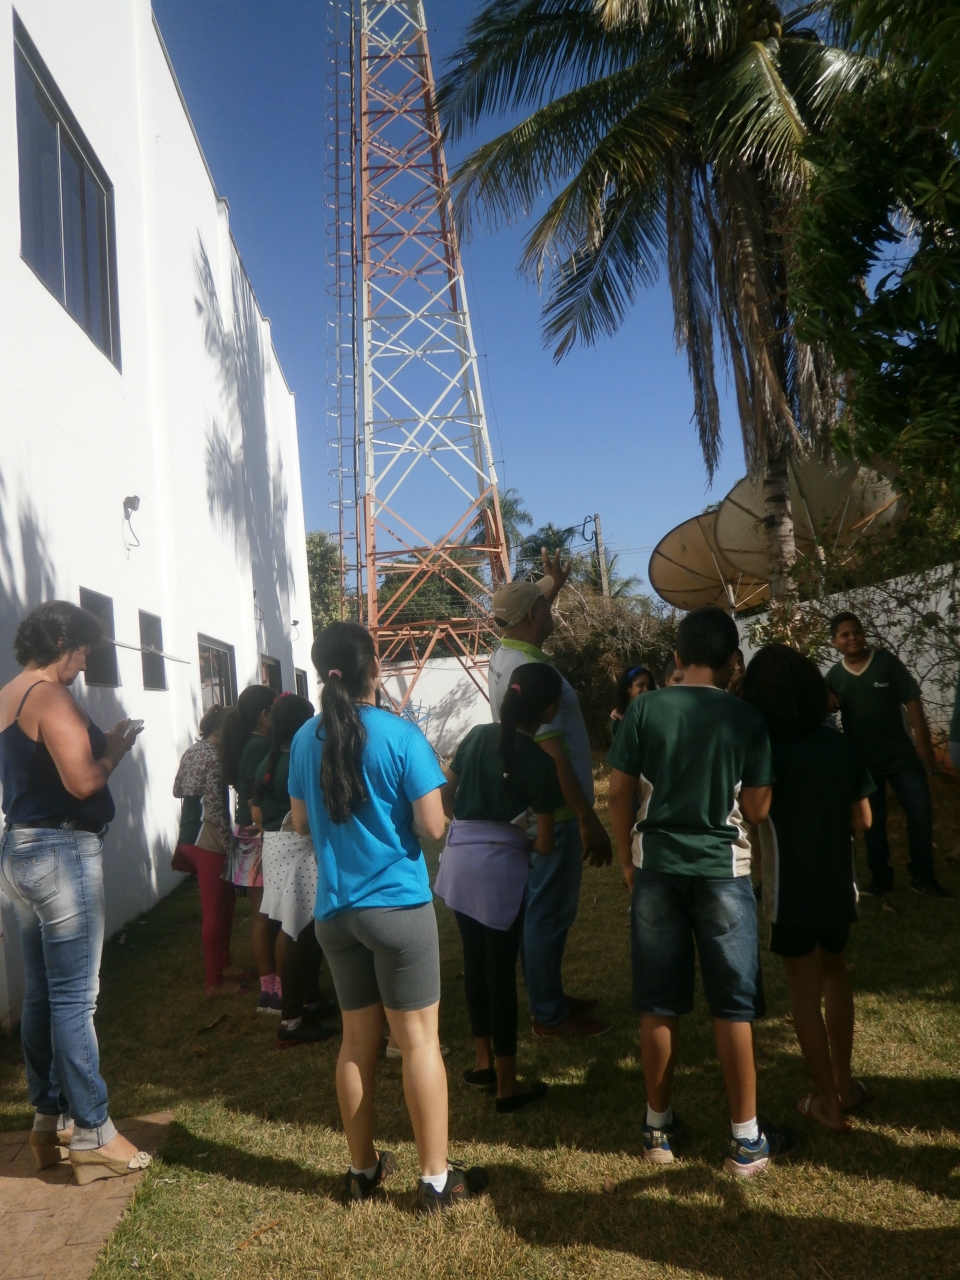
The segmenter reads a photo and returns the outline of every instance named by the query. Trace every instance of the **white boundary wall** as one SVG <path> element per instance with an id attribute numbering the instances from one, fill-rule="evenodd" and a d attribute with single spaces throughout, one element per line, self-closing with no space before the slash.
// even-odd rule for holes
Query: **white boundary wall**
<path id="1" fill-rule="evenodd" d="M 114 187 L 122 373 L 103 354 L 21 259 L 12 5 L 0 0 L 0 370 L 0 681 L 16 673 L 10 645 L 19 619 L 43 598 L 79 599 L 80 585 L 113 598 L 117 640 L 139 645 L 138 609 L 161 616 L 165 650 L 190 664 L 166 663 L 168 691 L 144 691 L 139 653 L 119 648 L 120 688 L 75 690 L 94 719 L 107 728 L 124 715 L 146 720 L 140 744 L 113 777 L 118 814 L 105 845 L 108 935 L 171 889 L 179 878 L 168 869 L 179 813 L 170 791 L 179 755 L 192 739 L 201 708 L 197 639 L 200 632 L 235 646 L 238 689 L 260 680 L 259 654 L 268 654 L 281 662 L 283 689 L 294 690 L 295 667 L 308 672 L 308 695 L 316 699 L 295 406 L 230 232 L 227 203 L 218 197 L 151 13 L 149 0 L 18 0 L 16 10 Z M 20 987 L 18 934 L 7 902 L 0 941 L 0 1022 L 17 1019 Z M 131 493 L 142 499 L 133 524 L 142 545 L 124 554 L 121 501 Z"/>
<path id="2" fill-rule="evenodd" d="M 428 659 L 424 670 L 413 690 L 406 712 L 420 727 L 439 756 L 445 759 L 451 758 L 459 744 L 474 725 L 491 722 L 489 702 L 454 656 Z M 412 677 L 388 676 L 383 683 L 388 693 L 399 702 L 409 687 Z M 486 681 L 486 666 L 481 660 L 479 678 Z"/>

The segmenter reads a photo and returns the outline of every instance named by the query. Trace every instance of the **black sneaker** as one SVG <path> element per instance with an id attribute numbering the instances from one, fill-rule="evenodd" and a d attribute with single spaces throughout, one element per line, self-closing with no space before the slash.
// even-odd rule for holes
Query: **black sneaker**
<path id="1" fill-rule="evenodd" d="M 392 1152 L 383 1151 L 378 1153 L 378 1161 L 375 1173 L 370 1177 L 362 1173 L 356 1174 L 349 1168 L 346 1177 L 345 1202 L 352 1203 L 365 1200 L 375 1193 L 386 1179 L 396 1172 L 396 1159 Z"/>
<path id="2" fill-rule="evenodd" d="M 416 1212 L 422 1214 L 433 1214 L 441 1212 L 460 1202 L 483 1192 L 487 1188 L 489 1181 L 486 1170 L 477 1166 L 466 1168 L 461 1164 L 449 1161 L 447 1177 L 443 1190 L 438 1192 L 429 1184 L 419 1179 L 417 1189 L 415 1205 Z"/>
<path id="3" fill-rule="evenodd" d="M 278 1029 L 277 1048 L 287 1048 L 302 1044 L 317 1043 L 340 1035 L 339 1028 L 302 1019 L 295 1028 L 285 1027 L 282 1023 Z"/>
<path id="4" fill-rule="evenodd" d="M 764 1171 L 772 1160 L 789 1154 L 796 1145 L 796 1136 L 790 1128 L 778 1128 L 764 1118 L 758 1117 L 759 1137 L 754 1142 L 729 1136 L 727 1156 L 724 1161 L 724 1170 L 739 1177 L 751 1177 Z"/>
<path id="5" fill-rule="evenodd" d="M 911 880 L 911 891 L 921 895 L 944 900 L 953 900 L 953 894 L 943 887 L 934 878 L 927 880 Z"/>
<path id="6" fill-rule="evenodd" d="M 463 1080 L 469 1087 L 484 1091 L 496 1088 L 497 1084 L 496 1070 L 492 1068 L 485 1069 L 471 1069 L 463 1071 Z"/>

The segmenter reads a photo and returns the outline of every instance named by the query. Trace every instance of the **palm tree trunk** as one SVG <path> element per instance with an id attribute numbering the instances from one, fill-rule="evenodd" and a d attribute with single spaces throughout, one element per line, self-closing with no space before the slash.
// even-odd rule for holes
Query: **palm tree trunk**
<path id="1" fill-rule="evenodd" d="M 796 551 L 790 489 L 789 446 L 768 457 L 763 480 L 765 515 L 764 519 L 771 597 L 772 601 L 787 601 L 796 597 L 796 583 L 791 573 L 796 557 Z"/>

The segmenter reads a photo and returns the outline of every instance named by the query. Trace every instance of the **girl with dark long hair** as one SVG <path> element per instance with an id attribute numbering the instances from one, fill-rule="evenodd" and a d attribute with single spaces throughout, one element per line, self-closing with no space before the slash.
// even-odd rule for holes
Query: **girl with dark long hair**
<path id="1" fill-rule="evenodd" d="M 845 1114 L 867 1100 L 867 1088 L 850 1074 L 854 1029 L 854 1005 L 844 955 L 851 923 L 856 920 L 853 832 L 869 828 L 872 818 L 869 797 L 876 787 L 850 739 L 825 723 L 828 713 L 828 686 L 815 663 L 782 643 L 762 647 L 745 670 L 741 696 L 764 714 L 770 735 L 775 779 L 769 818 L 760 827 L 764 911 L 769 925 L 769 949 L 783 957 L 790 989 L 794 1028 L 817 1091 L 797 1102 L 801 1115 L 839 1133 L 850 1129 Z"/>
<path id="2" fill-rule="evenodd" d="M 352 1201 L 368 1198 L 396 1168 L 392 1154 L 374 1148 L 374 1083 L 385 1016 L 401 1050 L 404 1092 L 415 1135 L 421 1171 L 415 1204 L 419 1212 L 436 1212 L 468 1196 L 483 1184 L 484 1174 L 447 1163 L 447 1082 L 438 1036 L 440 980 L 437 926 L 425 861 L 417 838 L 439 840 L 445 827 L 440 791 L 444 778 L 431 747 L 415 724 L 376 706 L 380 669 L 371 635 L 357 623 L 339 622 L 327 626 L 315 640 L 311 656 L 322 682 L 321 715 L 301 728 L 292 744 L 288 784 L 294 827 L 302 835 L 312 834 L 317 857 L 316 933 L 331 970 L 342 1014 L 343 1036 L 336 1076 L 338 1099 L 352 1162 L 346 1178 L 346 1198 Z"/>
<path id="3" fill-rule="evenodd" d="M 622 670 L 617 682 L 615 705 L 610 714 L 613 736 L 615 737 L 625 714 L 634 699 L 657 688 L 656 678 L 648 667 L 641 665 L 635 665 Z"/>
<path id="4" fill-rule="evenodd" d="M 225 782 L 236 790 L 235 822 L 237 830 L 233 848 L 230 875 L 233 884 L 247 892 L 251 903 L 251 946 L 260 981 L 258 1012 L 279 1015 L 283 1008 L 279 980 L 276 970 L 275 947 L 276 926 L 261 910 L 263 892 L 262 861 L 262 836 L 254 823 L 249 807 L 258 766 L 269 751 L 270 711 L 278 695 L 265 685 L 255 685 L 241 691 L 236 706 L 224 719 L 221 731 L 220 754 Z"/>
<path id="5" fill-rule="evenodd" d="M 447 771 L 443 795 L 444 809 L 452 819 L 434 891 L 454 910 L 463 943 L 466 996 L 476 1054 L 475 1067 L 463 1074 L 466 1084 L 485 1090 L 496 1089 L 496 1111 L 508 1113 L 546 1096 L 547 1084 L 537 1081 L 522 1089 L 516 1077 L 518 1015 L 516 973 L 531 852 L 550 855 L 554 850 L 554 811 L 564 805 L 555 763 L 534 741 L 538 729 L 555 718 L 562 691 L 561 676 L 549 663 L 531 663 L 514 668 L 500 707 L 500 723 L 477 725 L 461 743 Z"/>
<path id="6" fill-rule="evenodd" d="M 278 697 L 270 711 L 270 749 L 257 769 L 250 806 L 252 818 L 262 834 L 262 866 L 264 890 L 260 911 L 281 926 L 276 937 L 275 951 L 282 996 L 282 1009 L 277 1044 L 282 1048 L 325 1040 L 336 1034 L 336 1027 L 322 1025 L 322 1014 L 335 1012 L 335 1007 L 321 999 L 318 984 L 322 954 L 315 935 L 313 915 L 317 884 L 316 857 L 311 839 L 293 831 L 288 786 L 290 747 L 297 730 L 314 716 L 314 706 L 305 698 L 285 692 Z"/>

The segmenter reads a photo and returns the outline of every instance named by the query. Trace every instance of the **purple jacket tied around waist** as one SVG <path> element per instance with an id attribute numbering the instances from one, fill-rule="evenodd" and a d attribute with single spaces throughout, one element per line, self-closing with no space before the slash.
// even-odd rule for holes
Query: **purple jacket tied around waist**
<path id="1" fill-rule="evenodd" d="M 453 819 L 449 828 L 433 892 L 452 909 L 468 916 L 493 929 L 505 931 L 515 922 L 523 900 L 530 865 L 530 842 L 525 830 L 512 824 L 487 821 L 465 821 Z"/>

